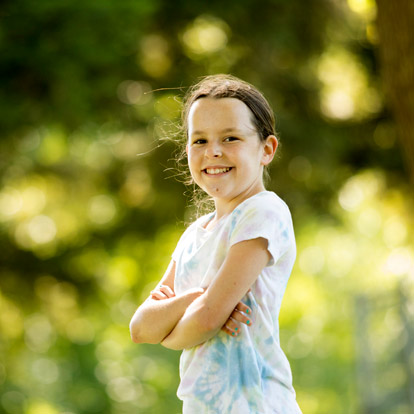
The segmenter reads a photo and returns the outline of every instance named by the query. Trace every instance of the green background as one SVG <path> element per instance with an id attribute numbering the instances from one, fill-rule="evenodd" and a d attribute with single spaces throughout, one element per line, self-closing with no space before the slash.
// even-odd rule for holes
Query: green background
<path id="1" fill-rule="evenodd" d="M 174 161 L 182 95 L 201 75 L 229 72 L 261 88 L 275 110 L 281 146 L 271 168 L 269 189 L 277 192 L 290 206 L 297 236 L 298 256 L 283 302 L 280 318 L 281 342 L 291 364 L 298 402 L 305 414 L 409 413 L 413 411 L 414 345 L 414 298 L 413 199 L 397 140 L 396 128 L 388 109 L 379 68 L 375 2 L 368 0 L 288 0 L 168 1 L 164 0 L 76 1 L 7 1 L 0 12 L 0 410 L 2 414 L 179 413 L 181 406 L 175 395 L 178 382 L 178 353 L 153 345 L 133 345 L 127 328 L 131 316 L 163 274 L 179 236 L 196 212 L 191 205 L 191 188 L 186 188 Z"/>

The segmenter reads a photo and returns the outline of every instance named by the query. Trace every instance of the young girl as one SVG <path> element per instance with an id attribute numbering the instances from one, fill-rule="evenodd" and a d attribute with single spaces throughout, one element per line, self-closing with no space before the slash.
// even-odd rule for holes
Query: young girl
<path id="1" fill-rule="evenodd" d="M 278 317 L 283 295 L 295 260 L 296 250 L 291 216 L 287 206 L 276 194 L 265 190 L 263 179 L 264 168 L 272 161 L 278 145 L 272 110 L 262 94 L 251 85 L 232 76 L 218 75 L 206 77 L 187 94 L 183 111 L 183 124 L 186 134 L 186 149 L 189 167 L 194 182 L 214 200 L 215 211 L 199 218 L 187 228 L 178 243 L 169 266 L 158 286 L 137 310 L 131 321 L 130 328 L 133 341 L 137 343 L 159 343 L 170 349 L 183 350 L 180 362 L 181 381 L 177 394 L 183 402 L 183 414 L 301 414 L 296 401 L 289 362 L 280 347 Z"/>

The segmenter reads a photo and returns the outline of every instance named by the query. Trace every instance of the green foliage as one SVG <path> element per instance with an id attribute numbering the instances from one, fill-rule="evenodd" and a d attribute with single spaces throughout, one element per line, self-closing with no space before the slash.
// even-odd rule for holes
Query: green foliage
<path id="1" fill-rule="evenodd" d="M 376 63 L 375 8 L 368 0 L 342 2 L 283 0 L 213 2 L 121 1 L 117 2 L 39 1 L 20 0 L 6 3 L 1 13 L 0 40 L 0 122 L 2 133 L 0 156 L 0 412 L 33 414 L 76 413 L 178 413 L 181 405 L 174 395 L 178 384 L 178 354 L 157 346 L 135 345 L 129 340 L 128 324 L 132 314 L 163 274 L 178 238 L 192 214 L 185 187 L 174 178 L 173 144 L 160 138 L 175 137 L 182 94 L 201 75 L 228 71 L 258 86 L 270 100 L 275 110 L 282 148 L 271 170 L 271 188 L 287 201 L 293 213 L 299 255 L 285 297 L 280 318 L 282 346 L 291 363 L 298 400 L 304 413 L 398 412 L 409 413 L 408 388 L 410 384 L 413 336 L 408 328 L 412 320 L 414 251 L 413 200 L 405 179 L 393 124 L 385 108 Z M 368 374 L 359 368 L 370 366 Z"/>

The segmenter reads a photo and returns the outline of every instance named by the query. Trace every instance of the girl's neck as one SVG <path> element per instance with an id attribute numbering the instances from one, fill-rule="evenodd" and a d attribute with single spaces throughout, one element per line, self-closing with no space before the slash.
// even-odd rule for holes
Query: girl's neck
<path id="1" fill-rule="evenodd" d="M 228 215 L 240 204 L 247 199 L 261 192 L 266 190 L 264 186 L 265 185 L 261 185 L 256 187 L 250 191 L 233 199 L 230 200 L 218 198 L 214 198 L 216 214 L 212 220 L 213 224 L 217 222 L 222 218 Z"/>

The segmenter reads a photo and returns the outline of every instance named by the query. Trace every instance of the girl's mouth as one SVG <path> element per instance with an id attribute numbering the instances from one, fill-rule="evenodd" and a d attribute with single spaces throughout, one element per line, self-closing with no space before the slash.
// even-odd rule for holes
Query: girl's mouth
<path id="1" fill-rule="evenodd" d="M 233 167 L 225 167 L 221 168 L 207 168 L 202 171 L 206 173 L 209 175 L 216 175 L 225 173 L 229 172 L 232 168 Z"/>

